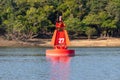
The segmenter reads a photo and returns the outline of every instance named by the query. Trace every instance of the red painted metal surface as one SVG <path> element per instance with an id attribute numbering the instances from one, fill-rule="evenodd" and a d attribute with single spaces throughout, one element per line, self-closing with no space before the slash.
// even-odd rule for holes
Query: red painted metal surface
<path id="1" fill-rule="evenodd" d="M 74 50 L 61 49 L 52 49 L 50 50 L 46 50 L 46 55 L 51 56 L 74 56 L 74 52 L 75 54 Z"/>
<path id="2" fill-rule="evenodd" d="M 54 49 L 50 50 L 46 50 L 46 55 L 55 56 L 71 56 L 72 54 L 72 57 L 75 53 L 75 51 L 73 50 L 68 50 L 67 48 L 70 44 L 69 38 L 66 30 L 65 29 L 65 25 L 62 20 L 60 15 L 59 17 L 59 21 L 56 22 L 56 28 L 53 35 L 51 43 L 53 45 Z"/>

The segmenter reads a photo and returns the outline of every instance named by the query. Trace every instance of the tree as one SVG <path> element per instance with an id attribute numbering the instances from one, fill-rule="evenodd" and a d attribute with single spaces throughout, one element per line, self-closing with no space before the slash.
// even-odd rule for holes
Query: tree
<path id="1" fill-rule="evenodd" d="M 81 22 L 80 21 L 78 18 L 69 18 L 65 21 L 66 25 L 66 28 L 69 33 L 69 35 L 70 35 L 75 38 L 76 35 L 79 35 L 84 34 L 85 29 L 85 25 Z"/>
<path id="2" fill-rule="evenodd" d="M 115 37 L 119 37 L 120 35 L 120 0 L 0 0 L 0 29 L 1 33 L 3 30 L 4 34 L 5 35 L 6 35 L 12 39 L 20 39 L 20 40 L 25 38 L 27 39 L 32 38 L 36 36 L 38 37 L 40 36 L 45 37 L 42 35 L 48 35 L 50 36 L 55 27 L 55 22 L 57 17 L 56 13 L 59 11 L 61 11 L 63 15 L 62 16 L 67 26 L 67 29 L 71 36 L 74 37 L 78 37 L 85 36 L 87 31 L 88 33 L 89 31 L 90 30 L 86 29 L 88 26 L 95 29 L 97 33 L 97 35 L 99 38 L 101 34 L 102 35 L 105 37 L 110 36 Z"/>
<path id="3" fill-rule="evenodd" d="M 91 36 L 95 34 L 96 33 L 96 29 L 95 28 L 87 27 L 86 28 L 86 32 L 85 32 L 88 37 L 88 39 L 91 39 Z"/>

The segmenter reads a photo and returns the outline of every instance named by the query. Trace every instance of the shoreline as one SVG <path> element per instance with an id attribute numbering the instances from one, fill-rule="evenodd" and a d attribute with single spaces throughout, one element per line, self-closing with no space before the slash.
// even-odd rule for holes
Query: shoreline
<path id="1" fill-rule="evenodd" d="M 110 39 L 103 40 L 93 39 L 89 40 L 85 39 L 84 40 L 82 39 L 83 40 L 80 39 L 70 40 L 70 46 L 67 47 L 120 47 L 120 38 L 108 38 Z M 24 42 L 22 41 L 10 40 L 12 41 L 2 39 L 1 37 L 0 40 L 0 47 L 52 47 L 50 43 L 51 41 L 51 39 L 30 39 Z"/>

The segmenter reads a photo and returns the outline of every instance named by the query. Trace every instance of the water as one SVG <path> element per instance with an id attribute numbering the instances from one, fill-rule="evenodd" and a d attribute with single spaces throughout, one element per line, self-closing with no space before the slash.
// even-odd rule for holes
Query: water
<path id="1" fill-rule="evenodd" d="M 46 57 L 45 54 L 45 50 L 48 48 L 0 48 L 0 80 L 120 80 L 120 48 L 71 48 L 74 49 L 76 51 L 76 55 L 73 57 Z"/>

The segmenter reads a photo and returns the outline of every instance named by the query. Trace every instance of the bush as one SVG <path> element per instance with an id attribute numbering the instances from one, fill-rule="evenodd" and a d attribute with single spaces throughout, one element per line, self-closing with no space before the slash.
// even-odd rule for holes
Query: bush
<path id="1" fill-rule="evenodd" d="M 96 29 L 95 28 L 87 27 L 86 30 L 86 32 L 85 32 L 88 37 L 88 39 L 91 39 L 92 35 L 94 35 L 96 33 Z"/>

